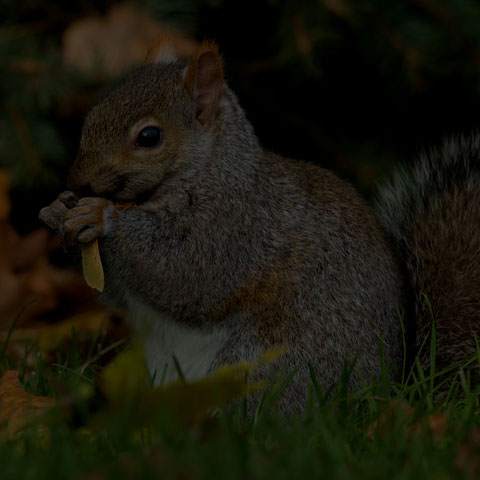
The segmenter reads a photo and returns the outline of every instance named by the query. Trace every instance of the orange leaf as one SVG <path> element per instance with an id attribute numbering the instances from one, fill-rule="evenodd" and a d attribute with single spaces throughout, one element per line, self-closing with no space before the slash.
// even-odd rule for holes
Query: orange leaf
<path id="1" fill-rule="evenodd" d="M 396 428 L 405 422 L 409 424 L 405 433 L 406 439 L 415 434 L 420 434 L 427 431 L 431 432 L 433 440 L 437 442 L 441 441 L 445 434 L 447 427 L 447 420 L 446 415 L 442 412 L 433 413 L 428 415 L 424 415 L 414 422 L 412 422 L 415 412 L 414 408 L 402 401 L 394 400 L 380 415 L 367 432 L 367 436 L 372 439 L 377 435 L 384 436 L 386 432 Z"/>
<path id="2" fill-rule="evenodd" d="M 367 433 L 367 436 L 372 439 L 378 435 L 381 437 L 385 436 L 386 432 L 394 428 L 398 427 L 401 422 L 408 421 L 414 413 L 414 409 L 410 405 L 405 402 L 397 400 L 394 400 L 379 416 L 371 426 Z"/>
<path id="3" fill-rule="evenodd" d="M 458 446 L 454 460 L 454 464 L 457 471 L 470 479 L 477 479 L 480 475 L 480 430 L 473 428 L 470 431 L 466 442 Z"/>
<path id="4" fill-rule="evenodd" d="M 438 413 L 432 414 L 428 417 L 428 423 L 429 427 L 432 432 L 434 440 L 439 441 L 444 437 L 447 424 L 447 420 L 445 415 L 442 411 Z"/>
<path id="5" fill-rule="evenodd" d="M 27 393 L 20 387 L 18 377 L 18 372 L 13 370 L 6 372 L 0 380 L 0 423 L 2 430 L 0 430 L 0 436 L 4 438 L 12 438 L 42 414 L 55 405 L 55 399 L 49 397 L 35 396 Z"/>
<path id="6" fill-rule="evenodd" d="M 15 329 L 11 337 L 9 342 L 26 342 L 27 340 L 38 341 L 39 348 L 43 351 L 50 351 L 59 348 L 60 345 L 71 338 L 73 329 L 75 329 L 76 334 L 82 337 L 89 337 L 103 329 L 107 329 L 110 322 L 110 318 L 106 312 L 102 310 L 93 310 L 78 314 L 61 322 L 50 325 L 43 325 L 38 327 L 22 328 Z M 0 332 L 0 346 L 6 339 L 8 332 Z"/>
<path id="7" fill-rule="evenodd" d="M 163 41 L 165 37 L 171 38 L 175 46 L 176 53 L 181 57 L 191 56 L 197 44 L 193 39 L 176 30 L 164 26 L 155 21 L 149 11 L 142 9 L 130 4 L 113 5 L 107 12 L 105 17 L 88 17 L 77 20 L 66 28 L 63 38 L 63 57 L 65 64 L 75 67 L 85 72 L 90 73 L 94 72 L 104 76 L 115 76 L 136 64 L 141 64 L 145 59 L 146 54 L 151 47 Z"/>
<path id="8" fill-rule="evenodd" d="M 436 442 L 438 442 L 444 438 L 445 433 L 447 426 L 447 420 L 446 415 L 442 412 L 439 412 L 431 414 L 419 418 L 416 422 L 409 425 L 407 432 L 408 437 L 409 435 L 421 433 L 426 431 L 426 429 L 430 431 L 432 435 L 432 439 Z"/>
<path id="9" fill-rule="evenodd" d="M 6 170 L 0 170 L 0 222 L 8 219 L 10 213 L 11 205 L 9 194 L 9 178 L 8 174 Z"/>

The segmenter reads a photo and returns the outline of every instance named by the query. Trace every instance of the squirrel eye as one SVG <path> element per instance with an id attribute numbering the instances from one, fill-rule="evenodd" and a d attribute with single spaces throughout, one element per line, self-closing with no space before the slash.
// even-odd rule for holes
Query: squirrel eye
<path id="1" fill-rule="evenodd" d="M 146 127 L 140 131 L 136 139 L 135 144 L 136 147 L 146 148 L 150 148 L 154 147 L 158 145 L 162 139 L 162 133 L 160 129 L 156 127 L 150 126 Z"/>

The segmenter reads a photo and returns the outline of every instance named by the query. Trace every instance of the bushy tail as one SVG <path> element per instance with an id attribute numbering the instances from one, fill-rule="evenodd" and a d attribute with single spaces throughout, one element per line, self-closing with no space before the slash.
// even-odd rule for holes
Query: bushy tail
<path id="1" fill-rule="evenodd" d="M 448 139 L 441 147 L 422 154 L 413 167 L 398 171 L 391 182 L 381 187 L 376 206 L 376 212 L 396 251 L 400 262 L 404 269 L 406 283 L 410 289 L 408 293 L 413 302 L 413 317 L 417 351 L 431 332 L 434 318 L 436 331 L 436 372 L 457 364 L 463 364 L 477 353 L 477 346 L 480 341 L 480 133 Z M 421 365 L 428 373 L 431 356 L 430 345 L 428 338 L 420 354 Z"/>

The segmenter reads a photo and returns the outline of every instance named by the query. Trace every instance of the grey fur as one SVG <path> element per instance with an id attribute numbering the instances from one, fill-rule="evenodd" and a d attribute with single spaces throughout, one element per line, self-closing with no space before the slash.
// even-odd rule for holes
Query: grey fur
<path id="1" fill-rule="evenodd" d="M 477 133 L 446 139 L 441 147 L 421 154 L 412 168 L 401 168 L 391 181 L 381 187 L 376 207 L 376 211 L 381 224 L 391 239 L 397 255 L 405 269 L 406 288 L 413 304 L 416 354 L 425 341 L 420 357 L 422 366 L 426 372 L 430 371 L 430 334 L 433 321 L 428 301 L 432 307 L 435 322 L 437 339 L 436 350 L 436 371 L 463 364 L 477 353 L 476 337 L 480 334 L 480 200 L 480 136 Z M 474 372 L 474 378 L 478 381 L 478 373 Z"/>
<path id="2" fill-rule="evenodd" d="M 239 361 L 255 361 L 263 351 L 281 343 L 289 348 L 279 365 L 298 370 L 280 403 L 285 412 L 303 408 L 310 382 L 307 362 L 311 362 L 319 381 L 325 389 L 338 382 L 345 363 L 357 360 L 350 387 L 356 389 L 381 373 L 381 344 L 385 363 L 394 365 L 394 374 L 398 373 L 402 352 L 400 316 L 404 310 L 403 290 L 399 270 L 372 211 L 351 186 L 323 168 L 264 152 L 233 93 L 224 82 L 221 96 L 210 124 L 202 129 L 195 120 L 195 93 L 184 85 L 186 65 L 179 62 L 167 65 L 147 65 L 136 70 L 89 113 L 84 126 L 80 150 L 69 177 L 69 188 L 85 196 L 103 196 L 112 201 L 137 201 L 137 205 L 123 211 L 105 207 L 103 216 L 70 210 L 70 236 L 78 239 L 79 232 L 94 223 L 101 226 L 100 249 L 105 271 L 106 300 L 136 313 L 129 298 L 158 312 L 158 321 L 165 316 L 182 326 L 203 333 L 222 331 L 222 342 L 208 370 Z M 132 150 L 129 138 L 131 126 L 144 117 L 154 117 L 165 131 L 165 143 L 159 150 L 140 152 Z"/>

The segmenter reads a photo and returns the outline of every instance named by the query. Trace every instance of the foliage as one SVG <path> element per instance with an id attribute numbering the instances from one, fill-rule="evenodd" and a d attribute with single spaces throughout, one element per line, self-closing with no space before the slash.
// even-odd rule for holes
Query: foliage
<path id="1" fill-rule="evenodd" d="M 149 386 L 141 350 L 129 347 L 102 372 L 95 368 L 95 362 L 68 353 L 82 349 L 73 336 L 61 354 L 63 359 L 53 366 L 42 364 L 23 370 L 19 380 L 28 393 L 19 388 L 17 375 L 9 372 L 0 380 L 0 418 L 5 422 L 7 412 L 11 418 L 1 431 L 0 456 L 3 478 L 150 478 L 158 476 L 165 478 L 306 478 L 325 477 L 335 479 L 414 478 L 476 478 L 480 473 L 480 434 L 478 392 L 464 383 L 460 391 L 443 400 L 431 403 L 433 383 L 424 372 L 416 374 L 418 381 L 407 384 L 396 384 L 387 380 L 388 375 L 356 394 L 347 393 L 348 375 L 344 376 L 343 383 L 328 396 L 312 378 L 311 396 L 306 411 L 287 419 L 282 417 L 275 408 L 261 407 L 254 418 L 247 418 L 241 405 L 224 409 L 224 399 L 245 395 L 249 389 L 242 374 L 248 366 L 221 371 L 212 378 L 190 383 L 181 382 L 158 388 Z M 18 409 L 16 415 L 11 415 L 15 405 Z"/>
<path id="2" fill-rule="evenodd" d="M 344 172 L 362 188 L 371 190 L 378 177 L 403 157 L 409 159 L 419 146 L 436 141 L 444 134 L 475 128 L 480 100 L 479 61 L 480 38 L 477 27 L 480 16 L 479 3 L 472 0 L 409 0 L 331 0 L 296 2 L 289 0 L 232 1 L 212 0 L 136 0 L 136 10 L 147 8 L 162 28 L 173 26 L 197 38 L 213 38 L 219 42 L 226 59 L 227 75 L 266 146 L 287 154 L 321 163 Z M 71 2 L 67 5 L 52 1 L 5 2 L 0 27 L 0 96 L 4 107 L 0 113 L 0 165 L 9 169 L 17 192 L 53 192 L 61 187 L 78 142 L 81 119 L 91 104 L 114 78 L 102 74 L 102 68 L 90 70 L 80 68 L 81 61 L 67 62 L 68 34 L 85 19 L 97 22 L 106 18 L 115 21 L 111 14 L 118 2 Z M 139 22 L 130 43 L 148 50 L 148 39 L 142 31 L 151 31 Z M 115 58 L 115 47 L 113 43 L 109 55 Z"/>
<path id="3" fill-rule="evenodd" d="M 65 309 L 59 285 L 70 284 L 70 298 L 84 306 L 92 297 L 79 295 L 78 277 L 66 277 L 48 262 L 52 248 L 43 232 L 26 233 L 38 228 L 37 207 L 48 204 L 64 186 L 67 169 L 77 148 L 82 118 L 92 103 L 131 65 L 139 62 L 153 40 L 166 29 L 177 28 L 188 35 L 176 33 L 186 52 L 196 39 L 211 38 L 219 42 L 224 55 L 228 81 L 237 93 L 263 143 L 276 151 L 329 166 L 352 179 L 366 193 L 371 192 L 377 179 L 403 158 L 409 160 L 418 147 L 437 140 L 443 135 L 476 128 L 480 101 L 480 66 L 479 3 L 473 0 L 328 0 L 296 2 L 289 0 L 137 0 L 127 11 L 116 1 L 0 1 L 0 168 L 7 170 L 13 186 L 10 226 L 5 188 L 0 184 L 0 205 L 3 246 L 0 276 L 3 289 L 1 326 L 10 325 L 26 298 L 36 296 L 44 324 L 13 325 L 0 333 L 0 381 L 0 460 L 2 478 L 191 478 L 409 478 L 478 478 L 480 474 L 480 429 L 478 393 L 462 370 L 447 373 L 459 377 L 446 397 L 439 399 L 433 393 L 445 373 L 422 372 L 417 364 L 402 384 L 391 383 L 386 375 L 360 393 L 347 393 L 348 374 L 330 396 L 312 379 L 310 403 L 304 413 L 285 420 L 274 407 L 283 378 L 262 394 L 256 416 L 247 418 L 243 404 L 225 408 L 227 401 L 245 395 L 255 387 L 244 382 L 245 366 L 221 372 L 216 377 L 191 384 L 182 383 L 159 389 L 153 388 L 126 333 L 107 315 L 97 310 L 75 312 Z M 138 49 L 119 48 L 118 32 L 131 32 L 124 42 Z M 125 349 L 126 353 L 110 364 L 112 357 Z M 91 46 L 78 51 L 70 44 Z M 57 307 L 55 319 L 50 310 L 54 303 Z M 7 278 L 12 293 L 6 296 Z M 104 60 L 122 59 L 112 65 Z"/>

